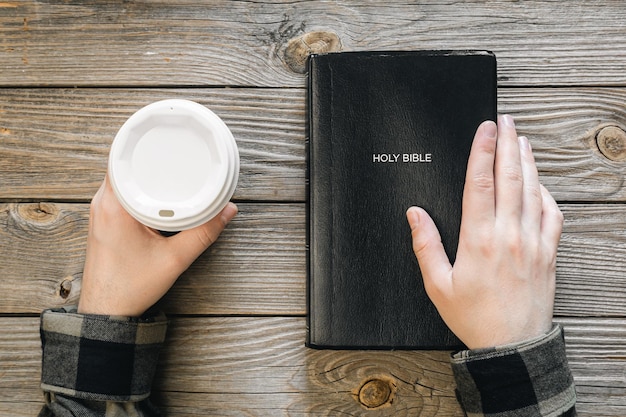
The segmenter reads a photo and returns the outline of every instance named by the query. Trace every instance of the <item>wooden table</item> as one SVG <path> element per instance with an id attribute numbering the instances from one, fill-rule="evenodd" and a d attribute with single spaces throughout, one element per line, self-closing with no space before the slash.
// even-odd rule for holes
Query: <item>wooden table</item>
<path id="1" fill-rule="evenodd" d="M 499 111 L 515 115 L 520 134 L 528 136 L 534 148 L 542 180 L 560 204 L 566 219 L 559 256 L 555 320 L 565 325 L 569 360 L 577 384 L 579 413 L 583 416 L 626 416 L 626 98 L 626 4 L 622 1 L 505 1 L 351 2 L 235 1 L 10 0 L 0 3 L 0 416 L 34 416 L 41 405 L 38 312 L 47 307 L 76 303 L 80 290 L 90 199 L 104 176 L 110 143 L 121 124 L 139 107 L 164 98 L 189 98 L 210 107 L 229 124 L 239 144 L 242 161 L 240 181 L 235 197 L 241 211 L 220 240 L 195 263 L 160 304 L 172 319 L 153 396 L 169 416 L 217 415 L 230 416 L 341 416 L 460 416 L 447 352 L 316 351 L 305 348 L 305 196 L 306 80 L 304 65 L 308 53 L 332 50 L 489 49 L 497 54 L 499 65 Z"/>

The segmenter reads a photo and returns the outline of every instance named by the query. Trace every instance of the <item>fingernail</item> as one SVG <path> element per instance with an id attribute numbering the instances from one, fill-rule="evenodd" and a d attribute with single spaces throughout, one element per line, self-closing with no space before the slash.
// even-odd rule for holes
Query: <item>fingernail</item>
<path id="1" fill-rule="evenodd" d="M 416 207 L 410 207 L 407 211 L 406 213 L 407 219 L 411 228 L 412 229 L 416 228 L 419 224 L 419 213 Z"/>
<path id="2" fill-rule="evenodd" d="M 227 223 L 231 221 L 235 216 L 238 212 L 238 207 L 233 203 L 231 202 L 227 204 L 227 205 L 223 210 L 221 215 L 223 220 Z"/>
<path id="3" fill-rule="evenodd" d="M 488 121 L 484 123 L 483 130 L 484 128 L 483 133 L 489 138 L 496 138 L 497 134 L 497 125 L 492 121 Z"/>
<path id="4" fill-rule="evenodd" d="M 525 136 L 519 136 L 518 139 L 520 143 L 520 147 L 523 149 L 530 151 L 531 151 L 531 146 L 529 141 L 527 137 Z"/>
<path id="5" fill-rule="evenodd" d="M 503 124 L 505 126 L 514 128 L 515 126 L 514 120 L 513 117 L 507 114 L 500 117 L 501 121 Z"/>

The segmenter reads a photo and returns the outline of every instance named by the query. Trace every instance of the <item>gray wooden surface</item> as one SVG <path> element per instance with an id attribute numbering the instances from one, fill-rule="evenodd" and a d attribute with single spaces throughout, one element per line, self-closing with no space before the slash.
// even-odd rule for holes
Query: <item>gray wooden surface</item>
<path id="1" fill-rule="evenodd" d="M 415 2 L 311 1 L 71 1 L 0 1 L 0 386 L 0 416 L 34 416 L 41 405 L 38 312 L 47 307 L 75 303 L 79 294 L 90 199 L 104 176 L 109 146 L 118 128 L 138 107 L 163 98 L 189 98 L 208 106 L 227 122 L 237 139 L 242 159 L 240 182 L 235 197 L 241 211 L 219 241 L 188 270 L 160 304 L 173 318 L 153 395 L 169 416 L 217 415 L 230 416 L 360 415 L 365 416 L 460 416 L 446 352 L 394 352 L 316 351 L 305 348 L 305 197 L 306 77 L 303 64 L 308 53 L 331 50 L 490 49 L 498 56 L 499 111 L 515 115 L 519 133 L 530 137 L 543 181 L 559 202 L 566 218 L 558 262 L 555 320 L 565 325 L 569 359 L 577 385 L 580 416 L 626 416 L 626 96 L 626 4 L 622 1 L 442 1 Z M 388 399 L 375 396 L 370 387 L 389 387 Z"/>

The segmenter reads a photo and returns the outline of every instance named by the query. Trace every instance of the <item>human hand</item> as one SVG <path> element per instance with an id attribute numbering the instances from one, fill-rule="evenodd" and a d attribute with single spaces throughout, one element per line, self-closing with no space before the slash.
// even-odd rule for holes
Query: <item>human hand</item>
<path id="1" fill-rule="evenodd" d="M 202 225 L 167 238 L 140 223 L 127 213 L 117 200 L 107 177 L 93 198 L 91 205 L 87 251 L 78 310 L 81 313 L 129 316 L 140 316 L 163 296 L 195 259 L 213 243 L 237 212 L 236 204 L 230 203 L 213 219 Z"/>
<path id="2" fill-rule="evenodd" d="M 455 264 L 451 265 L 444 251 L 438 230 L 429 215 L 422 208 L 412 207 L 406 213 L 411 228 L 413 248 L 423 274 L 426 291 L 449 328 L 471 349 L 481 348 L 518 342 L 546 333 L 551 329 L 555 290 L 556 260 L 557 249 L 562 229 L 563 217 L 556 203 L 549 193 L 539 182 L 538 173 L 528 140 L 517 136 L 513 120 L 510 116 L 500 116 L 497 127 L 492 121 L 485 122 L 477 129 L 468 163 L 464 192 L 460 235 Z"/>

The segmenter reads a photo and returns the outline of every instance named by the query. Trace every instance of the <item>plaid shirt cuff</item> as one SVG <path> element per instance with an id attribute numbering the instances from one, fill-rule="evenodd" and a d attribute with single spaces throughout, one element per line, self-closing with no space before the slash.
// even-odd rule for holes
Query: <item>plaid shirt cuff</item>
<path id="1" fill-rule="evenodd" d="M 111 401 L 139 401 L 148 397 L 155 372 L 160 348 L 164 341 L 167 324 L 166 318 L 162 313 L 151 317 L 137 318 L 78 314 L 75 308 L 45 310 L 41 315 L 42 365 L 42 381 L 41 386 L 44 391 L 88 400 Z"/>
<path id="2" fill-rule="evenodd" d="M 576 398 L 574 385 L 565 354 L 565 345 L 562 328 L 556 324 L 549 333 L 540 337 L 520 343 L 493 348 L 461 351 L 452 357 L 452 367 L 457 384 L 457 396 L 468 417 L 543 416 L 541 417 L 576 416 L 575 407 Z"/>

